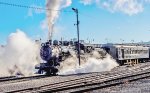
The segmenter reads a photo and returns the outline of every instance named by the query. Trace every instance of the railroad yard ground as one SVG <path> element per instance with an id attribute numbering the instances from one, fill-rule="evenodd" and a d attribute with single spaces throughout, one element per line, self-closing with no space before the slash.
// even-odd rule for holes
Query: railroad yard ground
<path id="1" fill-rule="evenodd" d="M 83 85 L 90 84 L 92 81 L 94 84 L 94 80 L 96 82 L 100 82 L 104 80 L 107 80 L 107 78 L 111 79 L 125 75 L 127 73 L 133 74 L 140 71 L 144 70 L 145 71 L 150 71 L 150 63 L 148 62 L 149 63 L 144 63 L 138 64 L 134 66 L 125 66 L 117 67 L 113 69 L 110 71 L 101 72 L 91 73 L 82 74 L 72 75 L 63 75 L 47 77 L 43 76 L 40 78 L 31 77 L 31 78 L 16 80 L 18 79 L 13 80 L 9 80 L 9 78 L 3 81 L 3 79 L 1 80 L 0 78 L 0 92 L 44 92 L 48 90 L 50 92 L 65 92 L 63 93 L 70 92 L 76 92 L 79 90 L 83 90 L 84 88 L 83 89 L 79 87 L 71 88 L 67 88 L 71 86 L 73 87 L 77 85 L 75 84 Z M 150 77 L 146 77 L 148 78 L 142 78 L 131 82 L 126 79 L 122 81 L 120 81 L 124 83 L 113 86 L 101 87 L 94 90 L 90 90 L 85 92 L 92 93 L 150 93 Z M 85 85 L 84 87 L 86 87 Z M 93 86 L 94 88 L 94 85 Z M 62 89 L 63 88 L 65 89 Z"/>
<path id="2" fill-rule="evenodd" d="M 127 83 L 116 86 L 111 87 L 102 89 L 100 90 L 95 90 L 90 92 L 97 93 L 150 93 L 150 86 L 149 88 L 150 84 L 150 78 L 145 78 L 147 79 L 142 79 L 137 81 L 131 82 L 127 82 Z"/>

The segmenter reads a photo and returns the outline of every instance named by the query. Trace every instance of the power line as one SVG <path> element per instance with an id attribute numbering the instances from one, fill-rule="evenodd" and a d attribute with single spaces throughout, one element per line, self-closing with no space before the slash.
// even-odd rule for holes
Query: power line
<path id="1" fill-rule="evenodd" d="M 37 10 L 45 10 L 50 11 L 63 12 L 71 12 L 73 11 L 61 10 L 57 10 L 46 8 L 39 7 L 35 6 L 30 6 L 18 4 L 5 2 L 0 1 L 0 5 L 10 6 L 14 7 L 25 8 Z M 87 17 L 91 19 L 94 19 L 94 17 L 87 15 L 83 13 L 79 12 L 79 14 L 80 14 Z"/>
<path id="2" fill-rule="evenodd" d="M 38 10 L 46 10 L 51 11 L 64 12 L 73 12 L 71 11 L 61 10 L 57 10 L 46 8 L 39 7 L 31 6 L 24 5 L 11 3 L 3 2 L 0 1 L 0 5 L 13 6 L 14 7 L 27 8 Z"/>
<path id="3" fill-rule="evenodd" d="M 63 12 L 69 12 L 69 13 L 73 11 L 69 10 L 71 11 L 67 10 L 56 10 L 48 8 L 39 7 L 35 6 L 30 6 L 18 4 L 5 2 L 0 1 L 0 5 L 10 6 L 15 7 L 24 8 L 38 10 L 45 10 L 50 11 Z M 88 15 L 87 15 L 81 12 L 78 13 L 92 20 L 94 20 L 95 19 L 95 21 L 99 21 L 98 20 L 94 18 L 96 17 Z"/>

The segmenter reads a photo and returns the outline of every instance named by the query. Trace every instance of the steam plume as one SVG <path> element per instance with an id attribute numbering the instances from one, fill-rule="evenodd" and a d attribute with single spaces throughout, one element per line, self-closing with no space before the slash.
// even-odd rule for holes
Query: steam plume
<path id="1" fill-rule="evenodd" d="M 18 31 L 16 33 L 12 33 L 8 38 L 6 46 L 2 48 L 1 46 L 0 51 L 0 76 L 5 75 L 14 75 L 18 73 L 21 74 L 25 75 L 29 75 L 34 74 L 35 70 L 34 72 L 34 67 L 38 62 L 39 64 L 39 60 L 40 60 L 38 56 L 39 52 L 39 49 L 38 44 L 37 44 L 29 39 L 25 34 L 25 33 L 20 30 L 16 30 Z"/>
<path id="2" fill-rule="evenodd" d="M 62 67 L 60 67 L 60 72 L 58 73 L 65 75 L 70 74 L 85 73 L 96 72 L 109 71 L 115 67 L 118 66 L 117 62 L 112 58 L 111 57 L 111 56 L 107 54 L 104 59 L 100 58 L 101 56 L 101 54 L 100 54 L 95 51 L 93 52 L 93 56 L 91 56 L 85 55 L 85 58 L 81 58 L 81 65 L 79 68 L 78 64 L 78 60 L 74 53 L 70 53 L 72 54 L 72 57 L 68 58 L 68 59 L 61 63 Z"/>
<path id="3" fill-rule="evenodd" d="M 62 8 L 65 8 L 71 5 L 72 1 L 70 0 L 46 0 L 46 6 L 48 10 L 46 11 L 47 19 L 48 28 L 49 34 L 49 40 L 52 39 L 53 29 L 54 24 L 59 16 L 59 13 Z"/>

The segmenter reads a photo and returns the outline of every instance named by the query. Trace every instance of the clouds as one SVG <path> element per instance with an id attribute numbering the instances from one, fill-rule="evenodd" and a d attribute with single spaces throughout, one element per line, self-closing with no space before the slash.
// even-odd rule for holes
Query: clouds
<path id="1" fill-rule="evenodd" d="M 137 14 L 143 11 L 143 3 L 141 2 L 138 1 L 140 0 L 108 0 L 102 3 L 103 7 L 113 12 L 121 12 L 127 14 L 131 16 L 132 15 Z"/>
<path id="2" fill-rule="evenodd" d="M 150 1 L 150 0 L 79 0 L 78 3 L 80 3 L 84 5 L 90 5 L 95 4 L 99 7 L 111 12 L 114 13 L 118 12 L 126 14 L 130 16 L 135 15 L 144 11 L 145 6 L 148 2 L 149 5 Z M 47 8 L 62 9 L 63 9 L 67 7 L 71 6 L 72 2 L 72 0 L 54 0 L 54 3 L 53 0 L 47 0 L 47 2 L 51 2 L 49 3 L 49 7 Z M 38 14 L 46 12 L 42 10 L 37 10 L 29 9 L 28 14 L 28 16 L 32 16 L 34 12 L 35 13 Z M 31 6 L 36 7 L 42 8 L 41 6 L 33 5 Z M 55 13 L 51 13 L 55 15 L 54 16 L 59 14 L 57 12 L 53 12 Z M 51 6 L 55 6 L 56 7 L 51 7 Z"/>
<path id="3" fill-rule="evenodd" d="M 120 12 L 131 16 L 139 13 L 143 12 L 144 8 L 144 6 L 146 3 L 150 3 L 150 0 L 81 0 L 81 4 L 82 3 L 85 5 L 92 5 L 90 4 L 94 3 L 99 7 L 101 7 L 109 11 L 114 13 L 116 12 Z"/>
<path id="4" fill-rule="evenodd" d="M 85 5 L 89 5 L 92 4 L 94 0 L 82 0 L 79 2 Z"/>

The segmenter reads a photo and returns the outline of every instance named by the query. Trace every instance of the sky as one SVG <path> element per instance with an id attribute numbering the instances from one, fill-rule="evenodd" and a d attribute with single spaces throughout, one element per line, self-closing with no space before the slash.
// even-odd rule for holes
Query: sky
<path id="1" fill-rule="evenodd" d="M 76 16 L 74 12 L 71 7 L 78 8 L 79 12 L 80 28 L 80 38 L 88 42 L 91 41 L 94 43 L 125 43 L 125 42 L 129 43 L 134 41 L 135 42 L 139 42 L 143 41 L 145 42 L 150 41 L 150 6 L 150 0 L 56 0 L 61 2 L 59 9 L 58 7 L 59 12 L 55 10 L 57 10 L 57 8 L 51 9 L 51 11 L 56 12 L 58 12 L 57 17 L 55 18 L 54 25 L 54 30 L 53 39 L 55 39 L 59 40 L 62 38 L 65 40 L 69 40 L 77 37 L 77 33 L 75 24 L 76 22 Z M 46 21 L 50 21 L 46 19 L 47 17 L 46 10 L 40 10 L 29 8 L 20 7 L 9 5 L 8 4 L 12 4 L 30 6 L 40 8 L 46 8 L 46 0 L 27 0 L 29 1 L 21 0 L 0 0 L 0 44 L 6 44 L 8 36 L 12 33 L 16 32 L 17 28 L 24 32 L 33 40 L 41 38 L 41 39 L 46 41 L 47 39 L 48 30 L 48 26 Z M 8 5 L 4 4 L 1 3 L 8 3 L 6 4 Z"/>

